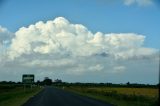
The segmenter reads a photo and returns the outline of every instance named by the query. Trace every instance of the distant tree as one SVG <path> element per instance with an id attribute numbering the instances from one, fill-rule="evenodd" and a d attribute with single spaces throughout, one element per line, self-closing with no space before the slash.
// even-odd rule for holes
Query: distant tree
<path id="1" fill-rule="evenodd" d="M 47 77 L 43 80 L 43 84 L 46 85 L 51 85 L 52 84 L 52 80 Z"/>
<path id="2" fill-rule="evenodd" d="M 7 81 L 1 81 L 1 84 L 7 84 Z"/>
<path id="3" fill-rule="evenodd" d="M 129 86 L 130 84 L 130 82 L 127 82 L 126 85 Z"/>
<path id="4" fill-rule="evenodd" d="M 57 79 L 53 81 L 56 83 L 62 83 L 62 80 L 61 79 Z"/>
<path id="5" fill-rule="evenodd" d="M 6 82 L 9 84 L 15 84 L 15 82 L 11 81 Z"/>
<path id="6" fill-rule="evenodd" d="M 37 80 L 36 85 L 41 85 L 41 81 L 39 80 Z"/>
<path id="7" fill-rule="evenodd" d="M 22 82 L 17 82 L 17 84 L 22 84 Z"/>

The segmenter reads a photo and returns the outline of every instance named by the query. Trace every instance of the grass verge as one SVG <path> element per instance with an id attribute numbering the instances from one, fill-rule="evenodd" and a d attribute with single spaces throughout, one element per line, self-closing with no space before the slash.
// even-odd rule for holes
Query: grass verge
<path id="1" fill-rule="evenodd" d="M 16 87 L 16 88 L 8 90 L 7 91 L 6 93 L 5 89 L 3 93 L 1 89 L 0 98 L 0 106 L 20 106 L 25 103 L 28 99 L 37 94 L 41 89 L 37 87 L 31 88 L 33 89 L 29 88 L 26 88 L 25 92 L 23 88 L 24 87 Z"/>
<path id="2" fill-rule="evenodd" d="M 64 91 L 65 90 L 70 91 L 76 93 L 80 95 L 89 97 L 103 101 L 117 106 L 158 106 L 158 97 L 150 97 L 139 95 L 132 95 L 120 94 L 114 91 L 112 92 L 107 92 L 103 90 L 99 91 L 95 90 L 85 87 L 84 88 L 80 87 L 65 87 Z"/>

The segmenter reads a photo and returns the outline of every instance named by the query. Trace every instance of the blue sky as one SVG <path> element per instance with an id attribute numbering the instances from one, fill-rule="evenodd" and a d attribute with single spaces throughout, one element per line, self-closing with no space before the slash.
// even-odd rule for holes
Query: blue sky
<path id="1" fill-rule="evenodd" d="M 29 25 L 37 22 L 38 21 L 45 21 L 54 19 L 55 17 L 62 16 L 66 18 L 74 23 L 79 23 L 85 25 L 88 29 L 93 31 L 94 32 L 100 31 L 106 33 L 113 32 L 117 33 L 128 32 L 132 32 L 140 34 L 144 34 L 147 38 L 146 39 L 145 45 L 152 47 L 159 48 L 160 30 L 159 31 L 160 25 L 160 21 L 159 23 L 160 15 L 160 8 L 157 2 L 154 2 L 154 5 L 146 6 L 137 6 L 136 4 L 128 6 L 124 5 L 123 1 L 118 0 L 87 0 L 89 1 L 83 0 L 48 0 L 26 0 L 28 1 L 22 0 L 16 0 L 12 1 L 6 0 L 2 0 L 0 9 L 0 24 L 8 29 L 13 32 L 17 31 L 20 27 Z M 156 0 L 152 0 L 150 1 L 154 1 Z"/>
<path id="2" fill-rule="evenodd" d="M 42 81 L 44 77 L 47 76 L 53 79 L 59 78 L 65 81 L 72 82 L 102 82 L 125 83 L 129 81 L 135 83 L 142 83 L 157 84 L 159 80 L 158 77 L 159 72 L 158 53 L 160 46 L 159 40 L 160 38 L 160 11 L 160 4 L 158 0 L 0 0 L 0 80 L 9 80 L 20 81 L 22 74 L 32 73 L 36 75 L 36 80 L 41 79 Z M 9 74 L 12 73 L 12 76 Z"/>

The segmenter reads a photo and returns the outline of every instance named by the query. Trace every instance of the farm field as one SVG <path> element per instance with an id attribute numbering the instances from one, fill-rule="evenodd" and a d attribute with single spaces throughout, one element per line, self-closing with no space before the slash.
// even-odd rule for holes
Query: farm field
<path id="1" fill-rule="evenodd" d="M 30 88 L 26 88 L 25 91 L 22 85 L 17 85 L 19 86 L 15 85 L 0 85 L 0 106 L 19 106 L 26 102 L 29 98 L 38 93 L 41 89 L 37 87 L 33 87 L 32 89 Z"/>
<path id="2" fill-rule="evenodd" d="M 158 101 L 159 95 L 158 91 L 159 92 L 158 88 L 137 88 L 119 87 L 88 87 L 82 86 L 84 87 L 76 86 L 72 86 L 68 87 L 63 87 L 63 89 L 80 94 L 81 95 L 86 96 L 108 102 L 109 103 L 113 104 L 117 106 L 158 106 Z"/>
<path id="3" fill-rule="evenodd" d="M 158 89 L 152 88 L 120 88 L 106 87 L 102 88 L 104 87 L 100 88 L 87 88 L 88 90 L 100 92 L 102 91 L 103 93 L 103 91 L 106 92 L 117 92 L 118 94 L 133 95 L 141 96 L 152 97 L 158 97 Z"/>

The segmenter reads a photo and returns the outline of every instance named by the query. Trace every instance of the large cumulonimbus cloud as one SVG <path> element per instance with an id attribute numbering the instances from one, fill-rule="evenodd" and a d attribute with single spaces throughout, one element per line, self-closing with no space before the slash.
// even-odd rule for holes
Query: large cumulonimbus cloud
<path id="1" fill-rule="evenodd" d="M 8 52 L 9 58 L 13 60 L 22 56 L 27 55 L 37 54 L 46 55 L 59 55 L 80 56 L 84 56 L 103 55 L 112 56 L 116 58 L 124 58 L 126 59 L 136 57 L 150 56 L 156 52 L 156 49 L 147 48 L 143 47 L 144 39 L 145 41 L 145 36 L 133 33 L 121 33 L 117 34 L 115 33 L 103 34 L 102 32 L 98 32 L 94 34 L 90 31 L 84 26 L 80 24 L 71 24 L 69 21 L 62 17 L 59 17 L 52 21 L 48 21 L 45 23 L 41 21 L 36 23 L 35 25 L 31 25 L 28 27 L 23 27 L 18 30 L 15 34 L 15 38 L 13 40 L 12 38 L 12 43 Z"/>
<path id="2" fill-rule="evenodd" d="M 144 46 L 145 36 L 140 34 L 132 33 L 107 33 L 98 32 L 94 33 L 89 30 L 84 26 L 80 24 L 73 24 L 63 17 L 59 17 L 55 19 L 45 22 L 41 21 L 27 27 L 23 27 L 13 34 L 8 31 L 7 29 L 0 27 L 0 43 L 5 49 L 0 48 L 0 73 L 1 79 L 4 74 L 9 76 L 10 72 L 15 73 L 15 76 L 19 74 L 28 73 L 35 73 L 39 77 L 43 77 L 47 75 L 54 76 L 51 74 L 67 77 L 66 75 L 79 75 L 88 75 L 93 74 L 93 76 L 101 75 L 99 76 L 114 74 L 125 73 L 129 71 L 134 69 L 133 66 L 132 60 L 140 65 L 135 67 L 142 67 L 134 70 L 136 73 L 141 70 L 149 70 L 157 65 L 154 64 L 150 68 L 144 69 L 143 64 L 150 64 L 147 60 L 151 61 L 153 63 L 156 56 L 158 50 L 153 48 L 149 48 Z M 141 60 L 137 62 L 136 60 Z M 1 52 L 5 50 L 5 52 Z"/>

